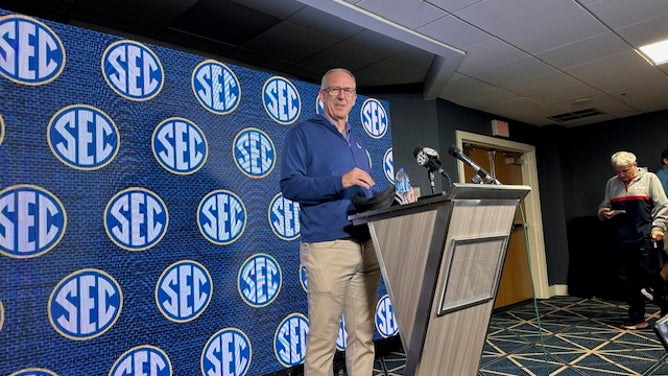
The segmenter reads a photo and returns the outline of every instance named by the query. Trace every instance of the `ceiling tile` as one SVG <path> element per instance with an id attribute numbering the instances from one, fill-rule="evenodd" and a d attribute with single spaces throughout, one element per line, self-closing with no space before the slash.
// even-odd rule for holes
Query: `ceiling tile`
<path id="1" fill-rule="evenodd" d="M 364 0 L 357 3 L 357 6 L 398 24 L 402 25 L 410 29 L 415 29 L 447 15 L 445 11 L 441 10 L 426 2 L 419 0 Z"/>
<path id="2" fill-rule="evenodd" d="M 528 97 L 518 97 L 507 100 L 499 101 L 490 107 L 497 113 L 502 113 L 508 118 L 514 119 L 520 116 L 529 116 L 538 113 L 543 113 L 546 117 L 553 112 L 553 108 Z"/>
<path id="3" fill-rule="evenodd" d="M 490 38 L 490 35 L 452 16 L 446 16 L 416 29 L 416 31 L 457 48 L 464 49 L 470 45 L 482 42 Z"/>
<path id="4" fill-rule="evenodd" d="M 555 69 L 533 57 L 526 57 L 504 65 L 495 67 L 489 70 L 477 73 L 476 77 L 483 81 L 498 85 L 506 85 L 514 82 L 523 81 L 529 78 L 537 77 L 555 71 Z"/>
<path id="5" fill-rule="evenodd" d="M 620 35 L 635 47 L 639 47 L 646 44 L 657 42 L 663 40 L 668 39 L 668 13 L 648 20 L 638 23 L 616 30 Z"/>
<path id="6" fill-rule="evenodd" d="M 434 59 L 434 55 L 428 52 L 415 48 L 409 48 L 402 51 L 393 56 L 398 59 L 406 62 L 428 70 L 431 66 Z"/>
<path id="7" fill-rule="evenodd" d="M 618 105 L 622 103 L 616 98 L 600 91 L 589 91 L 586 95 L 582 95 L 578 97 L 572 96 L 563 100 L 550 104 L 559 112 L 555 112 L 554 114 L 580 111 L 591 108 L 597 109 L 603 112 L 607 112 L 606 109 L 610 108 L 610 104 Z"/>
<path id="8" fill-rule="evenodd" d="M 600 59 L 616 55 L 630 50 L 630 47 L 611 32 L 607 32 L 596 36 L 573 43 L 542 52 L 536 55 L 545 62 L 560 69 L 566 69 L 580 65 L 587 64 Z"/>
<path id="9" fill-rule="evenodd" d="M 194 52 L 198 50 L 218 55 L 226 55 L 238 48 L 237 46 L 213 39 L 202 38 L 196 35 L 176 29 L 167 28 L 160 31 L 158 35 L 160 39 L 180 46 L 183 48 L 187 48 Z"/>
<path id="10" fill-rule="evenodd" d="M 481 108 L 492 108 L 497 109 L 496 106 L 499 102 L 506 101 L 516 98 L 518 98 L 518 95 L 497 87 L 493 87 L 487 90 L 476 92 L 475 94 L 457 97 L 448 99 L 460 105 L 467 107 L 476 109 Z"/>
<path id="11" fill-rule="evenodd" d="M 633 86 L 627 87 L 621 90 L 618 96 L 619 100 L 636 109 L 646 112 L 651 112 L 660 110 L 664 108 L 668 107 L 668 76 L 667 78 L 649 83 L 644 83 Z"/>
<path id="12" fill-rule="evenodd" d="M 583 83 L 579 82 L 570 86 L 566 86 L 555 89 L 555 88 L 547 86 L 544 87 L 544 91 L 535 92 L 529 96 L 549 106 L 557 106 L 561 103 L 569 103 L 571 104 L 578 101 L 586 100 L 596 95 L 602 95 L 601 91 Z"/>
<path id="13" fill-rule="evenodd" d="M 634 51 L 631 51 L 593 62 L 565 70 L 568 73 L 577 78 L 602 91 L 613 91 L 625 88 L 641 82 L 646 84 L 667 79 L 666 75 L 648 64 L 647 61 Z"/>
<path id="14" fill-rule="evenodd" d="M 408 83 L 421 82 L 425 77 L 427 70 L 398 59 L 390 57 L 372 65 L 358 70 L 355 72 L 358 77 L 358 86 L 362 87 L 367 86 L 385 86 L 390 82 L 398 84 L 404 84 Z"/>
<path id="15" fill-rule="evenodd" d="M 353 24 L 334 16 L 311 7 L 305 7 L 287 19 L 290 22 L 334 38 L 344 40 L 364 30 L 363 27 Z"/>
<path id="16" fill-rule="evenodd" d="M 668 3 L 664 0 L 644 0 L 638 1 L 618 0 L 606 0 L 604 1 L 598 1 L 585 5 L 588 9 L 595 13 L 598 18 L 607 25 L 613 29 L 617 29 L 645 21 L 655 17 L 668 14 Z"/>
<path id="17" fill-rule="evenodd" d="M 250 64 L 265 70 L 279 74 L 284 73 L 282 74 L 297 75 L 294 73 L 295 64 L 269 55 L 254 51 L 241 48 L 237 48 L 226 54 L 226 58 L 234 59 L 243 63 Z"/>
<path id="18" fill-rule="evenodd" d="M 524 58 L 527 54 L 504 42 L 494 38 L 489 39 L 466 48 L 466 54 L 457 71 L 469 75 L 474 75 L 480 72 L 487 71 L 495 67 L 504 65 L 517 60 Z"/>
<path id="19" fill-rule="evenodd" d="M 231 0 L 231 1 L 239 4 L 248 7 L 284 20 L 307 6 L 295 0 L 282 0 L 278 1 L 274 0 Z"/>
<path id="20" fill-rule="evenodd" d="M 231 44 L 239 46 L 254 38 L 258 34 L 280 23 L 280 19 L 227 0 L 198 0 L 194 6 L 188 9 L 176 20 L 171 24 L 172 28 L 180 30 L 204 37 L 219 40 Z"/>
<path id="21" fill-rule="evenodd" d="M 324 71 L 334 66 L 346 68 L 354 72 L 359 69 L 369 66 L 382 60 L 384 57 L 370 50 L 345 42 L 341 42 L 299 61 L 300 65 L 321 69 Z"/>
<path id="22" fill-rule="evenodd" d="M 505 33 L 500 37 L 507 42 L 521 49 L 530 53 L 537 53 L 557 47 L 569 44 L 601 34 L 605 33 L 609 30 L 602 25 L 588 14 L 582 12 L 576 3 L 566 2 L 574 5 L 567 8 L 560 9 L 560 12 L 552 14 L 550 17 L 525 22 L 518 28 L 508 33 Z"/>
<path id="23" fill-rule="evenodd" d="M 456 98 L 464 97 L 493 89 L 494 87 L 488 83 L 482 82 L 474 78 L 455 73 L 453 76 L 442 90 L 441 94 L 445 99 L 453 100 Z"/>
<path id="24" fill-rule="evenodd" d="M 559 71 L 555 71 L 542 75 L 533 77 L 523 80 L 508 83 L 505 87 L 509 90 L 524 96 L 533 96 L 546 91 L 551 92 L 563 90 L 581 84 L 580 81 Z"/>
<path id="25" fill-rule="evenodd" d="M 283 22 L 272 27 L 243 45 L 244 49 L 253 50 L 264 53 L 289 62 L 298 62 L 325 49 L 335 44 L 338 40 L 287 22 Z"/>
<path id="26" fill-rule="evenodd" d="M 554 15 L 564 13 L 566 9 L 570 6 L 571 1 L 537 0 L 482 0 L 468 7 L 462 9 L 454 13 L 458 17 L 467 22 L 474 25 L 484 25 L 484 30 L 495 35 L 504 36 L 517 30 L 529 22 L 533 23 L 542 20 L 550 18 Z"/>
<path id="27" fill-rule="evenodd" d="M 454 12 L 461 9 L 476 3 L 481 0 L 430 0 L 430 3 L 435 6 L 448 12 Z"/>
<path id="28" fill-rule="evenodd" d="M 410 47 L 410 46 L 402 42 L 395 40 L 397 39 L 386 38 L 376 32 L 368 30 L 364 30 L 356 34 L 347 40 L 347 42 L 352 43 L 371 50 L 384 53 L 390 55 L 396 54 Z"/>

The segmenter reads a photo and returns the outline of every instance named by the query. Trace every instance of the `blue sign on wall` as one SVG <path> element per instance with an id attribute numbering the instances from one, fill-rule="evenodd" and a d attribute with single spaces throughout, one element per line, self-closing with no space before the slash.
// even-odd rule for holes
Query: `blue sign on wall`
<path id="1" fill-rule="evenodd" d="M 299 260 L 299 205 L 282 197 L 278 183 L 283 139 L 291 125 L 312 115 L 322 107 L 317 101 L 318 85 L 224 63 L 209 58 L 0 10 L 0 275 L 0 375 L 262 375 L 301 364 L 308 328 L 305 279 Z M 389 107 L 385 101 L 358 96 L 350 121 L 370 152 L 374 180 L 382 187 L 391 183 L 393 177 Z M 391 308 L 381 285 L 377 318 L 378 338 L 397 335 Z"/>

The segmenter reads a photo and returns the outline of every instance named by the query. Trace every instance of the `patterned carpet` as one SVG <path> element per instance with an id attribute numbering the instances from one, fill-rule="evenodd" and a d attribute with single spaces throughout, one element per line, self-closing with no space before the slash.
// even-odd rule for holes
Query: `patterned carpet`
<path id="1" fill-rule="evenodd" d="M 629 332 L 618 328 L 626 316 L 626 305 L 622 302 L 608 301 L 596 298 L 588 299 L 573 297 L 556 297 L 548 300 L 520 304 L 493 314 L 481 360 L 478 376 L 558 375 L 562 376 L 579 375 L 668 375 L 668 355 L 651 328 Z M 392 376 L 403 375 L 405 358 L 399 342 L 397 346 L 383 354 L 376 363 L 374 376 Z M 648 321 L 652 324 L 659 316 L 658 308 L 648 303 Z M 345 371 L 339 371 L 339 375 L 345 375 Z M 536 304 L 540 318 L 536 314 Z"/>

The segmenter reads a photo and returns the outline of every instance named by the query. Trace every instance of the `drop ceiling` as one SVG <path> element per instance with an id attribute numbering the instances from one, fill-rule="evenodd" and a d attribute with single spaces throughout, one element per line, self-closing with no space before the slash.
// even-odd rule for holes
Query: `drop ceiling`
<path id="1" fill-rule="evenodd" d="M 668 38 L 668 0 L 272 0 L 0 0 L 0 8 L 59 22 L 97 29 L 166 44 L 214 57 L 226 62 L 253 66 L 316 83 L 326 70 L 336 66 L 347 67 L 357 76 L 359 92 L 419 92 L 427 100 L 442 99 L 504 118 L 538 126 L 556 124 L 566 127 L 578 126 L 668 109 L 668 64 L 653 66 L 636 51 L 642 45 Z"/>

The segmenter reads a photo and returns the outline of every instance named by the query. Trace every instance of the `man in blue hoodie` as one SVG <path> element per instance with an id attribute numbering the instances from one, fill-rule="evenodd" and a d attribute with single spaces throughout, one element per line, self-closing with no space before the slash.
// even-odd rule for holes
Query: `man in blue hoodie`
<path id="1" fill-rule="evenodd" d="M 375 311 L 380 280 L 380 268 L 367 226 L 353 226 L 347 216 L 353 212 L 352 197 L 359 194 L 366 198 L 373 196 L 375 183 L 371 176 L 371 168 L 366 149 L 359 144 L 348 121 L 349 114 L 356 101 L 356 82 L 352 73 L 344 69 L 331 69 L 323 76 L 318 97 L 324 106 L 323 113 L 294 125 L 289 131 L 284 142 L 280 186 L 284 197 L 300 204 L 301 241 L 300 246 L 300 262 L 305 267 L 307 280 L 309 329 L 304 366 L 305 376 L 331 376 L 341 315 L 344 315 L 347 338 L 345 355 L 347 372 L 352 375 L 372 375 L 375 356 L 373 338 L 375 330 Z"/>

